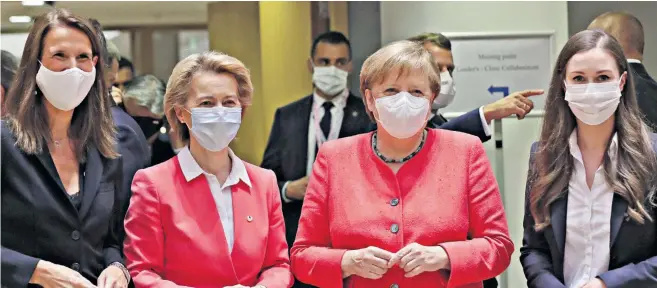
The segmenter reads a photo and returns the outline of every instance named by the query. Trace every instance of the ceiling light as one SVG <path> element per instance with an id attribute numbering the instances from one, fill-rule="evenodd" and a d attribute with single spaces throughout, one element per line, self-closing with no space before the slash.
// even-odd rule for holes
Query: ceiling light
<path id="1" fill-rule="evenodd" d="M 43 6 L 45 3 L 45 1 L 22 1 L 22 5 L 25 6 Z"/>
<path id="2" fill-rule="evenodd" d="M 9 20 L 11 23 L 30 23 L 32 20 L 33 19 L 29 16 L 11 16 L 10 15 Z"/>

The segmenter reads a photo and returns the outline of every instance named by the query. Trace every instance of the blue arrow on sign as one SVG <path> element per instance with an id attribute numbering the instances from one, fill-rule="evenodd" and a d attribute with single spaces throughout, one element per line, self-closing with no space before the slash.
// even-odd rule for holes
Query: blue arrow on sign
<path id="1" fill-rule="evenodd" d="M 494 93 L 503 93 L 504 98 L 505 97 L 509 95 L 509 87 L 507 86 L 503 86 L 497 87 L 492 85 L 488 88 L 488 92 L 492 95 L 494 95 Z"/>

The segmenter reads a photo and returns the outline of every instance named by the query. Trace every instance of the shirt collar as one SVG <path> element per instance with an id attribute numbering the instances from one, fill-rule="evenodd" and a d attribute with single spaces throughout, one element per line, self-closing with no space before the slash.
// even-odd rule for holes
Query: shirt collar
<path id="1" fill-rule="evenodd" d="M 346 89 L 345 90 L 333 98 L 331 101 L 337 108 L 344 108 L 346 105 L 346 101 L 349 95 L 349 91 L 350 90 Z M 326 99 L 318 95 L 316 89 L 313 92 L 313 106 L 316 107 L 321 107 L 322 104 L 327 101 Z"/>
<path id="2" fill-rule="evenodd" d="M 177 155 L 183 174 L 187 182 L 189 182 L 202 174 L 213 177 L 215 177 L 214 175 L 207 173 L 201 168 L 193 157 L 189 149 L 186 145 Z M 228 153 L 232 163 L 231 170 L 222 188 L 237 184 L 240 180 L 251 187 L 252 185 L 245 166 L 242 160 L 238 158 L 230 148 L 228 148 Z"/>
<path id="3" fill-rule="evenodd" d="M 629 63 L 636 63 L 641 64 L 642 62 L 640 60 L 636 59 L 632 59 L 628 58 L 627 61 Z"/>
<path id="4" fill-rule="evenodd" d="M 577 143 L 577 129 L 574 129 L 569 138 L 569 142 L 570 152 L 572 156 L 578 160 L 583 163 L 581 152 Z M 616 132 L 612 137 L 611 142 L 607 153 L 613 161 L 618 151 L 618 138 Z"/>

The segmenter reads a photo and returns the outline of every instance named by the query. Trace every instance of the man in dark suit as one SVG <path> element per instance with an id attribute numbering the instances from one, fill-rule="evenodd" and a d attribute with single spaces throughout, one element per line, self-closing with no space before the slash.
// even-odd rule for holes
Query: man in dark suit
<path id="1" fill-rule="evenodd" d="M 276 111 L 272 128 L 261 166 L 273 170 L 276 174 L 283 201 L 283 211 L 286 227 L 286 238 L 290 248 L 294 241 L 310 171 L 319 145 L 326 141 L 368 132 L 370 121 L 361 98 L 353 95 L 347 87 L 347 77 L 352 69 L 350 42 L 341 32 L 327 32 L 317 37 L 313 42 L 308 66 L 313 75 L 314 90 L 312 94 L 281 108 Z M 297 281 L 294 287 L 308 287 Z"/>
<path id="2" fill-rule="evenodd" d="M 102 27 L 98 21 L 94 19 L 90 19 L 91 23 L 97 31 L 103 50 L 101 52 L 107 66 L 105 78 L 108 89 L 108 97 L 112 104 L 111 111 L 112 117 L 117 129 L 117 136 L 118 151 L 122 156 L 122 179 L 121 192 L 118 197 L 120 201 L 122 214 L 123 216 L 127 211 L 131 194 L 131 185 L 133 177 L 138 170 L 147 167 L 150 162 L 150 153 L 147 141 L 144 135 L 136 121 L 115 103 L 110 92 L 112 88 L 111 83 L 115 77 L 115 71 L 108 66 L 121 56 L 113 49 L 108 49 L 106 40 L 102 32 Z M 121 228 L 119 236 L 122 243 L 124 238 L 124 232 Z"/>
<path id="3" fill-rule="evenodd" d="M 626 58 L 631 68 L 637 100 L 645 121 L 650 127 L 652 131 L 657 132 L 657 81 L 650 76 L 642 63 L 644 47 L 645 43 L 644 38 L 644 31 L 641 22 L 634 16 L 625 12 L 609 12 L 596 17 L 587 29 L 599 29 L 603 30 L 618 40 L 622 47 Z"/>
<path id="4" fill-rule="evenodd" d="M 484 142 L 489 140 L 491 134 L 489 128 L 490 123 L 494 120 L 499 120 L 515 114 L 519 119 L 523 119 L 534 107 L 533 103 L 528 97 L 544 94 L 544 90 L 527 90 L 513 93 L 499 100 L 471 111 L 461 116 L 448 121 L 438 110 L 448 106 L 454 99 L 456 91 L 452 75 L 455 67 L 451 47 L 451 43 L 450 39 L 439 33 L 426 33 L 409 38 L 408 40 L 420 43 L 432 54 L 436 65 L 441 72 L 441 91 L 432 104 L 432 111 L 435 115 L 428 122 L 428 127 L 462 132 L 477 136 Z"/>

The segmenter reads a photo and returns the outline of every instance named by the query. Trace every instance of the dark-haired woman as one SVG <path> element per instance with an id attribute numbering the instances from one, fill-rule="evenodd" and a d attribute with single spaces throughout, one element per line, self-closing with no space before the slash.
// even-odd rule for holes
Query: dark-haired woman
<path id="1" fill-rule="evenodd" d="M 122 218 L 117 200 L 121 183 L 121 162 L 114 143 L 114 126 L 110 112 L 110 104 L 103 78 L 103 62 L 99 56 L 100 44 L 90 23 L 64 10 L 56 9 L 38 17 L 31 28 L 13 86 L 6 100 L 6 119 L 2 123 L 2 152 L 1 159 L 2 215 L 2 285 L 9 287 L 41 286 L 46 287 L 127 287 L 129 274 L 124 266 L 118 234 L 122 224 Z"/>
<path id="2" fill-rule="evenodd" d="M 540 141 L 532 145 L 527 190 L 523 245 L 521 249 L 521 261 L 529 287 L 569 287 L 576 288 L 625 287 L 630 288 L 657 287 L 657 218 L 654 197 L 657 176 L 656 139 L 655 134 L 649 134 L 641 119 L 626 58 L 621 47 L 614 38 L 600 31 L 588 30 L 574 35 L 566 44 L 558 57 L 547 98 L 545 115 Z"/>

